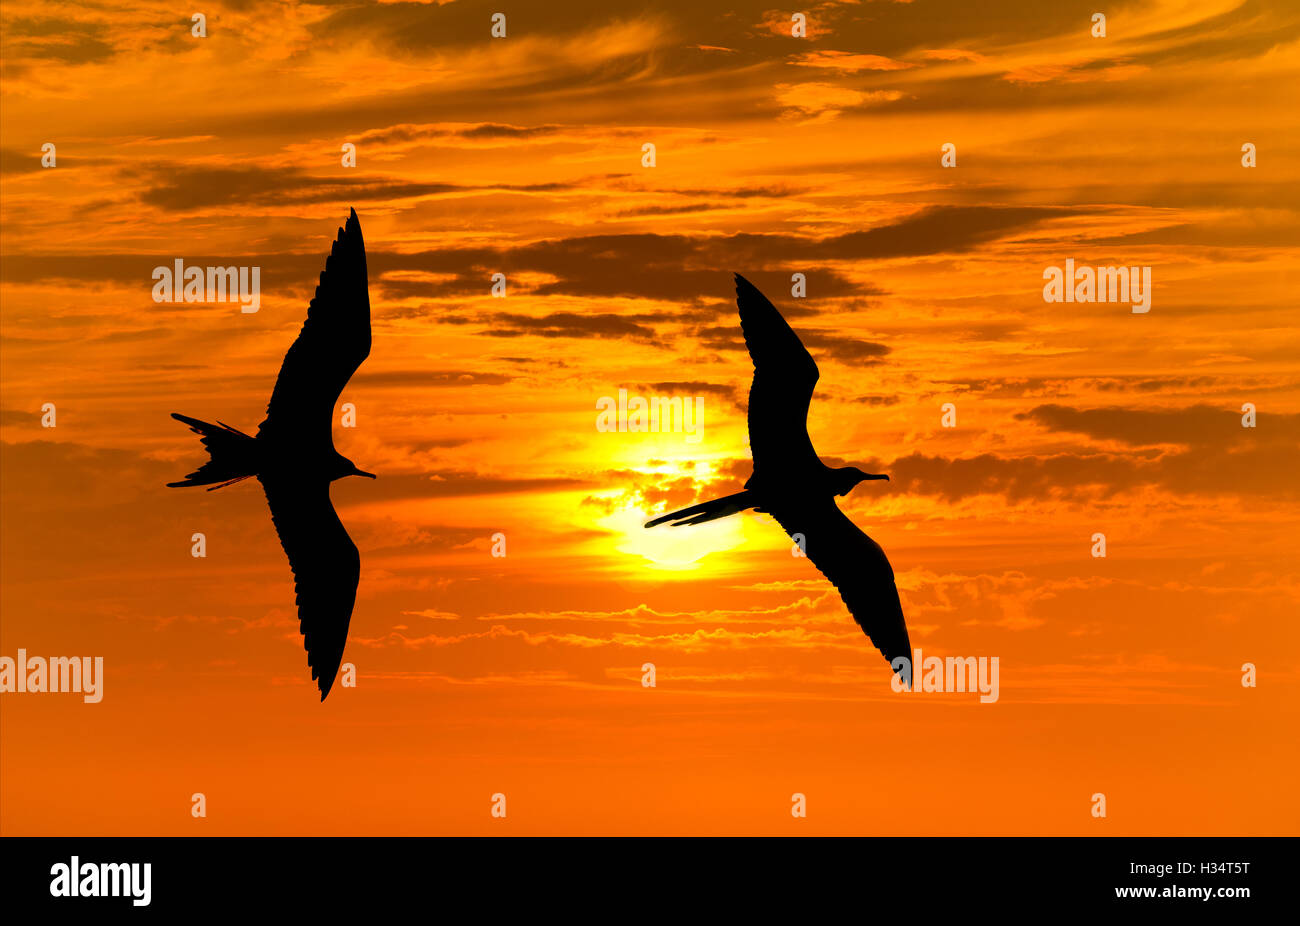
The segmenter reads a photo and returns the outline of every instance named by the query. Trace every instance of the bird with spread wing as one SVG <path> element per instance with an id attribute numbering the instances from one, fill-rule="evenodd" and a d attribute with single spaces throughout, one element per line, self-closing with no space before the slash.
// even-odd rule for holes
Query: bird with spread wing
<path id="1" fill-rule="evenodd" d="M 898 658 L 912 659 L 910 643 L 892 569 L 882 548 L 839 510 L 834 497 L 846 495 L 862 481 L 888 479 L 887 475 L 865 473 L 857 467 L 828 467 L 817 455 L 807 430 L 807 415 L 819 373 L 816 363 L 781 314 L 757 288 L 737 273 L 736 290 L 742 332 L 755 369 L 747 409 L 753 471 L 742 492 L 687 507 L 647 521 L 646 528 L 665 523 L 675 526 L 698 524 L 750 509 L 770 514 L 837 589 L 852 616 L 892 666 Z M 910 671 L 903 669 L 904 681 L 910 682 Z"/>
<path id="2" fill-rule="evenodd" d="M 287 352 L 269 402 L 266 417 L 253 437 L 222 423 L 212 424 L 179 414 L 171 415 L 199 435 L 211 458 L 174 487 L 208 485 L 210 491 L 256 476 L 263 486 L 274 524 L 294 576 L 299 619 L 311 671 L 323 701 L 332 687 L 342 659 L 359 580 L 360 556 L 332 505 L 329 492 L 331 481 L 351 475 L 373 478 L 335 450 L 332 435 L 333 409 L 348 381 L 371 352 L 371 329 L 365 249 L 359 222 L 354 209 L 333 244 L 300 333 Z"/>

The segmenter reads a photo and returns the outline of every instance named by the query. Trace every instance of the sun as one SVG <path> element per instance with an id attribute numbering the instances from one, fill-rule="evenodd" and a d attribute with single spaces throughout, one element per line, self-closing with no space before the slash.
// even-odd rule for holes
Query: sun
<path id="1" fill-rule="evenodd" d="M 736 422 L 727 421 L 710 430 L 708 442 L 697 447 L 676 433 L 619 434 L 618 446 L 605 462 L 607 468 L 625 473 L 624 488 L 600 493 L 596 496 L 609 508 L 596 524 L 612 538 L 614 549 L 621 555 L 620 572 L 653 573 L 661 580 L 677 573 L 698 578 L 701 573 L 725 573 L 737 567 L 728 565 L 729 556 L 717 556 L 743 547 L 750 538 L 753 518 L 738 515 L 688 527 L 659 526 L 648 530 L 643 525 L 663 511 L 647 504 L 641 492 L 632 487 L 691 485 L 699 493 L 725 494 L 716 485 L 729 470 L 734 454 L 729 448 L 745 446 L 745 434 L 736 432 Z M 696 499 L 680 496 L 672 507 L 684 507 Z M 728 448 L 727 452 L 712 448 Z"/>
<path id="2" fill-rule="evenodd" d="M 739 516 L 688 527 L 672 527 L 665 525 L 646 530 L 644 523 L 654 516 L 637 506 L 630 505 L 616 510 L 601 520 L 601 526 L 615 533 L 618 538 L 615 548 L 622 554 L 641 557 L 646 568 L 657 571 L 697 573 L 710 567 L 704 560 L 712 554 L 724 553 L 742 547 L 747 539 L 747 518 Z"/>

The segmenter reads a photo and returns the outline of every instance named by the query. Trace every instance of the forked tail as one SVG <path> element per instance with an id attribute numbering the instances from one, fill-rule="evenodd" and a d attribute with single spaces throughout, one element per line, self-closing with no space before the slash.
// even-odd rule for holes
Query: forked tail
<path id="1" fill-rule="evenodd" d="M 201 440 L 211 458 L 182 481 L 169 483 L 168 487 L 178 487 L 210 485 L 209 491 L 243 480 L 257 474 L 258 468 L 255 438 L 220 422 L 215 425 L 173 412 L 172 417 L 188 425 L 193 432 L 201 435 Z"/>
<path id="2" fill-rule="evenodd" d="M 643 526 L 650 528 L 665 522 L 672 522 L 670 526 L 681 526 L 702 523 L 731 515 L 756 506 L 758 502 L 747 490 L 731 495 L 725 496 L 662 515 L 648 522 Z"/>

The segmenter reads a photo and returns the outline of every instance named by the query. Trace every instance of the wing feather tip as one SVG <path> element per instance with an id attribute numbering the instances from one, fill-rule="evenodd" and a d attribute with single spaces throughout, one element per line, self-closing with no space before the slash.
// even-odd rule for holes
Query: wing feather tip
<path id="1" fill-rule="evenodd" d="M 320 700 L 323 702 L 330 691 L 334 680 L 334 677 L 327 677 L 325 673 L 312 663 L 310 652 L 308 655 L 308 663 L 311 670 L 312 680 L 317 683 L 318 688 L 320 692 Z"/>

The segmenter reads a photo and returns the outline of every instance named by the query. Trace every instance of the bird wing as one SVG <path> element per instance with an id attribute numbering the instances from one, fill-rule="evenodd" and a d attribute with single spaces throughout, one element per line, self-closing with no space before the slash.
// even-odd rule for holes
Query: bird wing
<path id="1" fill-rule="evenodd" d="M 815 362 L 798 337 L 771 302 L 745 278 L 736 274 L 737 301 L 743 335 L 755 369 L 749 397 L 748 417 L 751 451 L 756 472 L 789 471 L 805 474 L 819 463 L 807 430 L 808 410 L 819 373 Z"/>
<path id="2" fill-rule="evenodd" d="M 832 498 L 808 507 L 800 507 L 797 512 L 775 511 L 770 512 L 791 537 L 797 541 L 796 534 L 802 534 L 805 554 L 838 590 L 845 604 L 855 620 L 889 662 L 900 657 L 912 658 L 910 643 L 892 568 L 882 548 L 839 510 Z"/>
<path id="3" fill-rule="evenodd" d="M 309 437 L 318 443 L 322 435 L 332 447 L 332 410 L 347 382 L 371 351 L 371 331 L 366 260 L 363 237 L 356 213 L 353 209 L 344 228 L 339 230 L 298 338 L 287 351 L 259 432 L 278 436 Z"/>
<path id="4" fill-rule="evenodd" d="M 359 580 L 359 553 L 335 511 L 329 496 L 329 483 L 326 479 L 308 480 L 258 476 L 266 495 L 273 522 L 294 575 L 299 618 L 313 679 L 317 680 L 323 702 L 335 679 L 345 646 Z"/>

